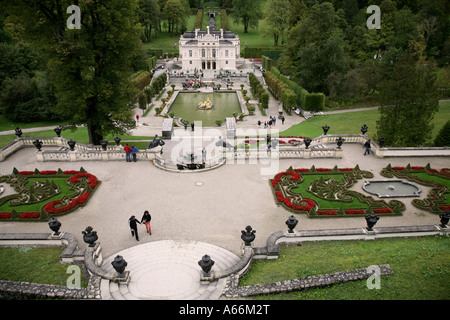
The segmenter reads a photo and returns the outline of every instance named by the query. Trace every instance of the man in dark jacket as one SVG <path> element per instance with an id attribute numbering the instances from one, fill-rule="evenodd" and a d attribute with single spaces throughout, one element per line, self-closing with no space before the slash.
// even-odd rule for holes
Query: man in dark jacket
<path id="1" fill-rule="evenodd" d="M 369 140 L 366 141 L 363 147 L 364 148 L 366 149 L 364 153 L 364 157 L 366 154 L 370 154 L 371 142 L 370 138 Z"/>
<path id="2" fill-rule="evenodd" d="M 131 235 L 136 237 L 136 240 L 139 241 L 139 239 L 137 227 L 137 223 L 141 224 L 141 222 L 140 222 L 136 219 L 134 215 L 132 216 L 131 216 L 128 222 L 131 230 Z"/>

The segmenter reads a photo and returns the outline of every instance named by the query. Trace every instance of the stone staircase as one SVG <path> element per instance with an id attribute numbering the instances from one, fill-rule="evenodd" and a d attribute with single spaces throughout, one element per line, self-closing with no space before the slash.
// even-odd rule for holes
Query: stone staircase
<path id="1" fill-rule="evenodd" d="M 215 263 L 211 271 L 222 271 L 230 268 L 240 261 L 239 257 L 222 248 L 209 244 L 192 241 L 175 241 L 168 240 L 147 243 L 130 248 L 118 253 L 128 262 L 127 269 L 130 273 L 130 282 L 121 284 L 105 279 L 101 280 L 100 287 L 102 299 L 107 300 L 156 300 L 160 299 L 169 300 L 218 300 L 226 284 L 226 278 L 209 282 L 200 280 L 202 271 L 198 263 L 205 254 L 209 255 Z M 114 257 L 105 258 L 102 268 L 106 271 L 114 271 L 111 264 Z"/>

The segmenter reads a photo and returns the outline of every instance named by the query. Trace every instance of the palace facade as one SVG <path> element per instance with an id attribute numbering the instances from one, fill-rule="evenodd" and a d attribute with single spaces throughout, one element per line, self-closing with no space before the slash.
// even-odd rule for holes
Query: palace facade
<path id="1" fill-rule="evenodd" d="M 205 32 L 198 29 L 184 33 L 179 40 L 179 58 L 181 61 L 183 70 L 213 70 L 232 71 L 236 70 L 236 61 L 240 56 L 240 42 L 239 37 L 232 32 L 221 29 L 218 31 L 215 30 L 215 12 L 209 12 L 209 23 Z"/>

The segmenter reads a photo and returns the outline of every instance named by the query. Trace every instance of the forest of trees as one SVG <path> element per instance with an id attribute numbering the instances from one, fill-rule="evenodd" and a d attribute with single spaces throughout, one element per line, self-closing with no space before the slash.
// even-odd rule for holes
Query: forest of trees
<path id="1" fill-rule="evenodd" d="M 166 29 L 173 37 L 185 32 L 189 15 L 195 14 L 198 7 L 204 5 L 203 0 L 135 0 L 125 1 L 113 0 L 91 1 L 53 0 L 32 1 L 22 0 L 5 0 L 0 2 L 0 112 L 14 121 L 65 120 L 68 126 L 83 123 L 88 125 L 91 142 L 98 143 L 106 133 L 126 131 L 133 123 L 130 101 L 137 94 L 129 75 L 148 68 L 147 55 L 142 46 Z M 395 101 L 407 110 L 417 103 L 420 96 L 421 114 L 428 114 L 428 119 L 417 119 L 423 128 L 429 129 L 429 118 L 436 112 L 438 98 L 449 93 L 450 23 L 448 17 L 450 3 L 444 0 L 217 0 L 217 6 L 228 9 L 230 18 L 243 25 L 245 32 L 263 22 L 265 30 L 273 39 L 273 44 L 283 51 L 277 63 L 278 70 L 310 92 L 323 92 L 331 103 L 347 103 L 374 96 L 386 105 Z M 66 29 L 66 7 L 77 3 L 83 11 L 80 30 Z M 368 5 L 378 5 L 381 11 L 381 29 L 368 29 L 366 23 L 369 14 L 365 11 Z M 397 116 L 395 125 L 399 126 L 408 120 L 403 116 Z M 386 122 L 393 117 L 387 113 L 381 118 Z M 399 137 L 398 145 L 411 144 Z M 428 92 L 433 88 L 433 94 L 418 95 L 417 92 Z M 401 85 L 406 80 L 411 80 L 408 86 Z M 403 97 L 394 94 L 402 89 Z M 418 143 L 418 133 L 413 140 Z M 408 117 L 418 116 L 409 112 Z"/>

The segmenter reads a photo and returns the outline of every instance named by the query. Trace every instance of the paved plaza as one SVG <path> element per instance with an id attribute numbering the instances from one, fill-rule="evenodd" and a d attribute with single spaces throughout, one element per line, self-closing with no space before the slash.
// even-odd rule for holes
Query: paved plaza
<path id="1" fill-rule="evenodd" d="M 258 162 L 226 164 L 209 171 L 179 173 L 162 170 L 149 161 L 128 162 L 122 161 L 37 162 L 34 148 L 23 148 L 0 163 L 0 174 L 10 174 L 15 166 L 19 170 L 53 170 L 59 168 L 63 170 L 77 170 L 81 167 L 96 176 L 101 183 L 87 206 L 58 218 L 62 225 L 61 230 L 78 236 L 80 246 L 84 246 L 81 233 L 88 225 L 97 231 L 102 248 L 106 267 L 110 267 L 110 261 L 120 252 L 129 263 L 128 270 L 136 275 L 145 275 L 145 269 L 153 276 L 144 276 L 141 281 L 132 282 L 122 297 L 160 299 L 216 299 L 221 288 L 199 288 L 199 269 L 194 267 L 204 254 L 223 256 L 217 258 L 217 269 L 242 256 L 241 231 L 249 224 L 256 232 L 255 247 L 265 246 L 267 239 L 272 233 L 286 229 L 285 222 L 292 213 L 275 203 L 269 181 L 274 175 L 265 175 L 263 169 L 269 165 Z M 423 166 L 429 163 L 434 168 L 448 167 L 448 158 L 441 157 L 391 158 L 380 159 L 372 155 L 364 156 L 362 146 L 358 144 L 344 144 L 342 159 L 300 159 L 278 160 L 276 172 L 284 171 L 291 166 L 295 168 L 309 168 L 313 165 L 326 168 L 360 166 L 361 169 L 373 172 L 375 178 L 381 178 L 380 170 L 390 163 L 394 166 L 416 165 Z M 407 208 L 402 216 L 382 217 L 376 226 L 405 226 L 438 224 L 438 215 L 419 211 L 410 204 L 411 199 L 404 199 Z M 314 230 L 364 227 L 366 223 L 363 217 L 328 219 L 310 219 L 303 215 L 295 215 L 299 221 L 296 230 Z M 49 233 L 48 223 L 18 222 L 1 222 L 0 233 Z M 141 117 L 133 135 L 161 135 L 163 117 L 155 117 L 153 109 L 147 117 Z M 131 236 L 128 226 L 128 218 L 133 214 L 140 220 L 145 210 L 149 211 L 152 217 L 152 235 L 146 233 L 144 224 L 138 226 L 140 241 Z M 187 257 L 192 260 L 177 271 L 164 270 L 156 261 L 183 259 Z M 238 123 L 238 129 L 258 129 L 257 120 L 267 120 L 256 109 L 255 114 Z M 279 120 L 273 130 L 283 130 L 304 120 L 299 115 L 287 116 L 284 126 Z M 176 128 L 174 137 L 194 136 L 194 132 Z M 279 104 L 271 99 L 268 115 L 277 115 Z M 170 286 L 158 285 L 164 277 L 171 279 L 173 292 L 167 291 Z M 115 298 L 118 288 L 111 288 L 105 298 Z M 167 141 L 164 152 L 169 154 L 175 143 Z M 351 187 L 360 190 L 363 180 Z M 429 191 L 424 187 L 420 199 Z M 225 135 L 225 130 L 222 126 L 219 130 Z"/>

